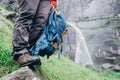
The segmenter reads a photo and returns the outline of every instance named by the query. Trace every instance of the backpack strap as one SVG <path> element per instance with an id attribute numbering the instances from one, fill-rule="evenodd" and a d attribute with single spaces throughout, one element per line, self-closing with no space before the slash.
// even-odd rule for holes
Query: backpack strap
<path id="1" fill-rule="evenodd" d="M 62 52 L 62 44 L 59 45 L 59 49 L 58 52 L 59 50 L 58 55 L 58 59 L 60 59 L 60 55 Z"/>

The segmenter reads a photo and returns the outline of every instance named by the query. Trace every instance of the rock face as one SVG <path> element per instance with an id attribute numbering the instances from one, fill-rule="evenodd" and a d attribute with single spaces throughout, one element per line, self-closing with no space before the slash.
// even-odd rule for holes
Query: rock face
<path id="1" fill-rule="evenodd" d="M 94 61 L 94 62 L 99 61 L 103 63 L 105 62 L 106 63 L 111 61 L 111 63 L 114 61 L 118 61 L 117 64 L 119 61 L 119 56 L 118 56 L 120 52 L 120 35 L 119 24 L 120 20 L 117 16 L 120 12 L 120 0 L 84 0 L 74 0 L 76 1 L 70 0 L 63 0 L 65 1 L 60 0 L 59 4 L 59 8 L 62 13 L 64 13 L 65 16 L 67 20 L 72 22 L 76 24 L 83 33 L 84 37 L 85 36 L 88 47 L 89 50 Z M 67 37 L 66 36 L 64 45 L 65 43 L 63 50 L 63 54 L 65 51 L 65 55 L 67 53 L 68 56 L 74 55 L 72 54 L 75 53 L 76 49 L 77 42 L 75 41 L 76 37 L 76 34 L 74 30 L 73 29 L 69 29 L 69 44 L 65 44 L 68 43 Z M 99 55 L 100 58 L 96 57 Z M 76 56 L 72 57 L 75 58 L 75 57 Z"/>
<path id="2" fill-rule="evenodd" d="M 42 80 L 40 78 L 36 77 L 36 75 L 30 68 L 26 67 L 23 67 L 18 70 L 4 77 L 0 78 L 0 80 Z"/>

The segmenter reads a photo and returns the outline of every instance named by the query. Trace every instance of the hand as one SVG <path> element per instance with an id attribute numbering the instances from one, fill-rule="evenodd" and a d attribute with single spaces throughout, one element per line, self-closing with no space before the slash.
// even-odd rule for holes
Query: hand
<path id="1" fill-rule="evenodd" d="M 51 3 L 52 9 L 55 9 L 55 6 L 52 4 Z"/>

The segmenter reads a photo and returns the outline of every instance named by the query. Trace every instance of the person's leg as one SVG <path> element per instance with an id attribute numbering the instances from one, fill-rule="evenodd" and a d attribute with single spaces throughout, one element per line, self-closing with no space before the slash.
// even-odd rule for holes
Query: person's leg
<path id="1" fill-rule="evenodd" d="M 39 8 L 33 23 L 33 25 L 30 30 L 30 35 L 29 40 L 30 46 L 34 45 L 34 44 L 39 37 L 41 36 L 43 29 L 45 26 L 47 22 L 49 14 L 51 8 L 50 1 L 48 0 L 41 0 Z"/>
<path id="2" fill-rule="evenodd" d="M 16 61 L 21 55 L 25 55 L 26 56 L 24 56 L 21 58 L 28 57 L 26 58 L 24 59 L 27 59 L 29 57 L 32 59 L 35 60 L 36 60 L 36 58 L 34 59 L 31 57 L 30 56 L 30 55 L 27 56 L 25 54 L 30 52 L 28 51 L 29 45 L 29 41 L 28 43 L 29 38 L 30 26 L 31 28 L 32 20 L 33 20 L 36 13 L 36 11 L 38 7 L 39 1 L 41 0 L 35 0 L 37 1 L 33 0 L 18 0 L 19 8 L 18 14 L 16 19 L 15 24 L 13 35 L 12 41 L 13 43 L 13 50 L 12 55 Z M 20 64 L 23 63 L 25 63 L 26 60 L 23 60 Z"/>

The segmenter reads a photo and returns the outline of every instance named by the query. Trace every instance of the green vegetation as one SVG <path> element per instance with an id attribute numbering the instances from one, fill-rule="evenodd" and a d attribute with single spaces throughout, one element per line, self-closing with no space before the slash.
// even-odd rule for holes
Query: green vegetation
<path id="1" fill-rule="evenodd" d="M 0 20 L 4 22 L 8 27 L 8 28 L 12 30 L 13 28 L 13 23 L 12 22 L 8 20 L 4 17 L 1 15 L 0 16 Z"/>
<path id="2" fill-rule="evenodd" d="M 41 70 L 42 70 L 44 76 L 47 76 L 48 80 L 119 80 L 120 78 L 120 73 L 110 72 L 102 70 L 96 67 L 87 68 L 76 64 L 73 62 L 67 59 L 62 56 L 60 60 L 57 59 L 57 56 L 53 56 L 48 60 L 45 59 L 47 58 L 42 58 L 42 62 L 43 62 Z"/>
<path id="3" fill-rule="evenodd" d="M 79 22 L 86 22 L 93 21 L 102 20 L 106 20 L 104 22 L 97 26 L 99 27 L 95 28 L 96 29 L 107 27 L 108 27 L 108 26 L 112 21 L 116 21 L 118 23 L 112 27 L 115 28 L 120 28 L 120 18 L 115 16 L 111 17 L 104 17 L 104 16 L 97 18 L 90 18 L 87 16 L 85 17 L 79 17 L 77 21 L 76 20 L 77 24 Z"/>
<path id="4" fill-rule="evenodd" d="M 120 29 L 120 21 L 118 21 L 118 23 L 113 27 L 116 29 Z"/>
<path id="5" fill-rule="evenodd" d="M 11 46 L 12 41 L 11 43 L 12 38 L 11 40 L 12 34 L 12 29 L 13 25 L 10 21 L 6 20 L 3 16 L 0 15 L 0 21 L 1 21 L 5 22 L 2 24 L 6 24 L 7 26 L 4 25 L 4 27 L 1 23 L 0 26 L 0 67 L 1 65 L 0 70 L 0 77 L 9 73 L 17 69 L 19 67 L 16 65 L 14 65 L 14 63 L 10 53 L 11 53 L 12 49 L 12 44 Z"/>
<path id="6" fill-rule="evenodd" d="M 99 26 L 99 28 L 103 28 L 108 26 L 112 21 L 115 21 L 119 22 L 120 20 L 120 18 L 116 17 L 109 17 L 106 21 Z M 118 28 L 119 27 L 118 23 L 117 25 L 113 26 L 113 28 Z"/>
<path id="7" fill-rule="evenodd" d="M 0 4 L 0 9 L 7 11 L 13 11 L 13 8 L 11 6 L 13 5 L 7 5 L 7 6 L 1 3 Z"/>
<path id="8" fill-rule="evenodd" d="M 0 23 L 1 21 L 0 26 L 0 77 L 4 75 L 8 74 L 17 69 L 18 69 L 18 65 L 15 65 L 15 64 L 11 56 L 12 46 L 12 40 L 11 42 L 12 38 L 11 40 L 12 36 L 13 24 L 12 22 L 8 20 L 4 17 L 1 15 L 0 16 Z M 0 4 L 0 9 L 6 11 L 7 12 L 8 11 L 7 6 L 6 6 L 2 4 Z"/>

